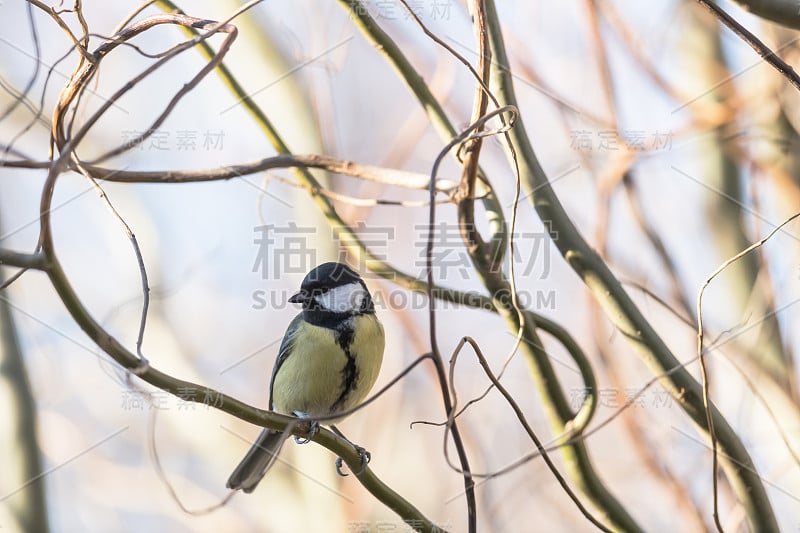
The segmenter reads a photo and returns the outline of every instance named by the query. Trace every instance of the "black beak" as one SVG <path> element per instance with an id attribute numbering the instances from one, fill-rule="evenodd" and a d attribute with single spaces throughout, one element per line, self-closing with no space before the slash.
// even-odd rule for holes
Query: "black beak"
<path id="1" fill-rule="evenodd" d="M 288 301 L 291 303 L 298 303 L 303 304 L 311 300 L 311 296 L 306 291 L 302 290 L 290 297 Z"/>

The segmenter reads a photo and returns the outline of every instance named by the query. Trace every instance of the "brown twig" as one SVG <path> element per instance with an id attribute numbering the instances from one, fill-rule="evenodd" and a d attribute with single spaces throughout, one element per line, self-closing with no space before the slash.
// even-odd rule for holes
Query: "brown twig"
<path id="1" fill-rule="evenodd" d="M 344 175 L 388 185 L 427 191 L 429 187 L 429 175 L 390 168 L 362 164 L 352 161 L 337 159 L 326 155 L 308 154 L 281 154 L 255 161 L 215 168 L 194 170 L 172 170 L 168 169 L 151 171 L 112 170 L 93 165 L 84 165 L 94 178 L 106 181 L 130 183 L 184 183 L 226 180 L 272 169 L 289 168 L 317 168 Z M 456 182 L 439 179 L 434 186 L 437 192 L 449 194 L 456 186 Z"/>
<path id="2" fill-rule="evenodd" d="M 444 363 L 438 344 L 436 333 L 436 321 L 433 272 L 433 251 L 434 245 L 433 234 L 436 216 L 435 193 L 434 185 L 440 164 L 453 148 L 462 144 L 474 136 L 473 132 L 480 130 L 488 120 L 502 113 L 509 112 L 516 115 L 516 108 L 510 107 L 503 107 L 482 116 L 446 145 L 437 156 L 432 167 L 430 180 L 429 197 L 430 203 L 428 233 L 425 251 L 426 266 L 427 291 L 429 303 L 429 331 L 431 348 L 448 420 L 448 432 L 453 438 L 461 464 L 461 468 L 464 479 L 468 510 L 468 521 L 470 533 L 476 532 L 477 522 L 474 482 L 470 473 L 469 463 L 463 443 L 454 418 L 455 411 L 449 394 Z M 447 456 L 447 443 L 445 438 L 444 451 Z M 508 124 L 514 123 L 512 118 Z"/>
<path id="3" fill-rule="evenodd" d="M 800 77 L 797 73 L 791 66 L 778 56 L 765 44 L 715 3 L 710 0 L 697 0 L 699 4 L 705 8 L 710 12 L 754 50 L 758 55 L 779 72 L 797 89 L 800 90 Z"/>

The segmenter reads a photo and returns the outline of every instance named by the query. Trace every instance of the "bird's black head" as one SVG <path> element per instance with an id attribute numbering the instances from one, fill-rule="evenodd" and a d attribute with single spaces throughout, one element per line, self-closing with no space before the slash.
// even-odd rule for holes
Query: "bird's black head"
<path id="1" fill-rule="evenodd" d="M 344 264 L 336 262 L 327 262 L 316 267 L 307 274 L 301 284 L 300 291 L 288 300 L 293 303 L 301 303 L 305 312 L 332 314 L 341 316 L 374 313 L 374 305 L 365 283 L 356 271 Z"/>

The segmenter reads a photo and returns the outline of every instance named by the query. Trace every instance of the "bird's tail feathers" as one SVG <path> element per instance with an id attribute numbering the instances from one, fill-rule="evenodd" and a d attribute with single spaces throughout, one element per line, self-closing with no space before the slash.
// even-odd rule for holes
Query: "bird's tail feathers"
<path id="1" fill-rule="evenodd" d="M 287 436 L 282 432 L 264 429 L 248 452 L 230 476 L 227 482 L 227 487 L 234 490 L 242 489 L 246 494 L 253 491 L 269 469 L 274 463 Z"/>

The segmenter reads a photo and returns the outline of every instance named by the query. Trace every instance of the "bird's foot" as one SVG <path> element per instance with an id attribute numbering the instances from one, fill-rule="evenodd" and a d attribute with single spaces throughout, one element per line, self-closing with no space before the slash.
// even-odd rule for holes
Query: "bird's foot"
<path id="1" fill-rule="evenodd" d="M 319 422 L 315 421 L 310 421 L 308 432 L 305 437 L 301 437 L 297 435 L 294 435 L 294 439 L 295 443 L 300 444 L 305 444 L 309 442 L 319 431 L 320 427 Z M 308 418 L 308 416 L 302 412 L 296 411 L 292 413 L 299 418 Z"/>
<path id="2" fill-rule="evenodd" d="M 371 459 L 371 455 L 369 451 L 362 447 L 357 445 L 354 445 L 361 459 L 361 466 L 359 470 L 355 474 L 358 476 L 362 474 L 366 468 Z M 340 476 L 345 477 L 349 475 L 342 470 L 343 462 L 342 457 L 337 457 L 335 463 L 337 472 Z"/>

